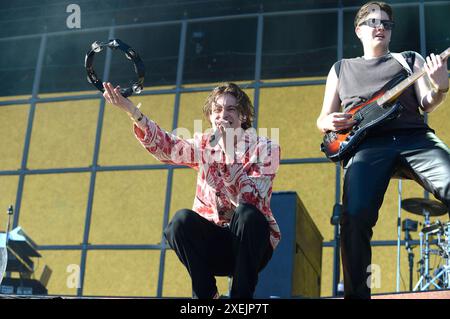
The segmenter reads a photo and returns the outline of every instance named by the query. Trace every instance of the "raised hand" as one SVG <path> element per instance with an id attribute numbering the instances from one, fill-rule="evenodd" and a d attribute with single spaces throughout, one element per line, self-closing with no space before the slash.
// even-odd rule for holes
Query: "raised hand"
<path id="1" fill-rule="evenodd" d="M 105 82 L 104 81 L 103 86 L 105 89 L 103 95 L 106 101 L 118 107 L 128 113 L 131 114 L 135 111 L 136 107 L 134 105 L 132 101 L 127 98 L 123 97 L 120 91 L 120 87 L 118 85 L 115 89 L 113 86 L 110 82 Z"/>
<path id="2" fill-rule="evenodd" d="M 426 57 L 426 63 L 424 63 L 424 67 L 428 75 L 432 85 L 437 89 L 444 91 L 449 88 L 449 83 L 447 67 L 447 62 L 448 58 L 444 60 L 441 59 L 440 55 L 436 55 L 432 53 Z"/>

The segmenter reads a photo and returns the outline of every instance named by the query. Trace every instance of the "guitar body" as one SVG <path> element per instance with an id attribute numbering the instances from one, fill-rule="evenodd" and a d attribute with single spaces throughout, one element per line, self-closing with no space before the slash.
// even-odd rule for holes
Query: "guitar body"
<path id="1" fill-rule="evenodd" d="M 358 122 L 352 128 L 335 132 L 329 132 L 325 134 L 321 145 L 321 149 L 330 160 L 334 162 L 343 160 L 352 155 L 355 149 L 364 138 L 370 130 L 374 129 L 387 121 L 394 119 L 398 117 L 403 107 L 398 101 L 388 102 L 380 105 L 379 100 L 389 88 L 394 86 L 404 78 L 402 77 L 389 82 L 385 87 L 378 92 L 369 100 L 354 107 L 346 113 L 351 114 L 353 119 Z"/>

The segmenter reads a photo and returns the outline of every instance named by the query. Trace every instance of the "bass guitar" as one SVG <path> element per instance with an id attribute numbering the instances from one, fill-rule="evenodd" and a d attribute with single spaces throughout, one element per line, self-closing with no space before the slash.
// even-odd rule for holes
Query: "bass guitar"
<path id="1" fill-rule="evenodd" d="M 398 117 L 402 110 L 402 105 L 398 102 L 398 98 L 407 88 L 413 84 L 427 72 L 423 67 L 406 78 L 395 79 L 384 86 L 380 91 L 376 93 L 367 101 L 357 105 L 345 113 L 352 114 L 352 119 L 356 121 L 356 124 L 350 128 L 338 131 L 329 131 L 325 134 L 321 145 L 321 149 L 330 160 L 334 162 L 340 161 L 351 155 L 370 130 L 385 122 Z M 440 54 L 442 60 L 445 60 L 450 54 L 450 47 Z"/>

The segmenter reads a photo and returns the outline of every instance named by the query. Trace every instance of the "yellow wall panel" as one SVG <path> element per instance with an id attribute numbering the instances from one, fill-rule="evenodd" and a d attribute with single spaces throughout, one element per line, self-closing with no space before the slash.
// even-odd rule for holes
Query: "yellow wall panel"
<path id="1" fill-rule="evenodd" d="M 372 248 L 372 263 L 375 268 L 374 275 L 375 277 L 375 270 L 380 276 L 374 278 L 379 278 L 379 281 L 373 281 L 372 294 L 388 293 L 396 291 L 396 282 L 397 278 L 396 274 L 397 270 L 397 246 L 385 246 L 387 247 L 377 246 Z M 323 249 L 322 270 L 321 297 L 325 297 L 332 296 L 333 288 L 333 248 L 328 247 Z M 409 291 L 409 277 L 408 258 L 406 249 L 402 245 L 400 256 L 400 291 Z M 417 263 L 419 260 L 419 252 L 418 247 L 414 249 L 415 256 L 413 274 L 413 287 L 417 282 L 418 278 L 417 271 Z M 341 265 L 340 281 L 343 282 L 342 263 Z"/>
<path id="2" fill-rule="evenodd" d="M 376 246 L 372 248 L 372 263 L 375 268 L 373 275 L 380 274 L 379 281 L 373 281 L 372 294 L 396 292 L 397 272 L 397 246 Z M 329 247 L 323 249 L 322 274 L 321 293 L 321 297 L 325 297 L 332 296 L 333 288 L 333 248 Z M 400 282 L 399 291 L 409 291 L 409 277 L 408 254 L 404 246 L 400 247 Z M 415 255 L 413 273 L 413 288 L 419 279 L 417 272 L 417 263 L 420 258 L 420 252 L 418 246 L 413 251 Z M 439 257 L 432 255 L 431 264 L 432 268 L 435 268 L 439 261 Z M 342 263 L 340 264 L 340 281 L 343 282 Z M 413 234 L 413 239 L 416 239 Z"/>
<path id="3" fill-rule="evenodd" d="M 93 90 L 80 91 L 70 92 L 66 92 L 46 93 L 41 93 L 39 94 L 39 98 L 49 98 L 65 96 L 74 96 L 83 95 L 94 94 L 99 93 L 99 98 L 100 96 L 100 92 L 97 90 L 93 89 Z"/>
<path id="4" fill-rule="evenodd" d="M 271 128 L 279 128 L 279 140 L 281 148 L 281 154 L 282 158 L 324 157 L 320 149 L 320 144 L 322 140 L 322 135 L 316 127 L 316 120 L 321 110 L 324 86 L 305 86 L 301 87 L 275 88 L 265 88 L 261 89 L 258 128 L 266 128 L 270 136 Z"/>
<path id="5" fill-rule="evenodd" d="M 6 212 L 10 205 L 15 205 L 16 197 L 17 190 L 19 177 L 17 176 L 0 176 L 0 231 L 5 231 L 7 223 L 8 218 Z M 11 230 L 14 216 L 11 216 Z"/>
<path id="6" fill-rule="evenodd" d="M 198 92 L 196 93 L 183 93 L 181 96 L 178 123 L 177 127 L 185 129 L 189 132 L 189 136 L 183 136 L 186 138 L 193 137 L 194 133 L 194 129 L 203 133 L 209 128 L 211 127 L 208 121 L 204 118 L 202 110 L 204 103 L 206 99 L 210 92 Z M 200 126 L 194 128 L 194 121 L 201 121 L 201 125 L 196 124 Z"/>
<path id="7" fill-rule="evenodd" d="M 373 280 L 372 294 L 395 292 L 397 279 L 396 273 L 397 271 L 397 246 L 383 247 L 372 247 L 372 263 L 380 270 L 379 274 L 381 275 L 379 282 Z M 406 250 L 402 245 L 400 256 L 400 291 L 409 291 L 409 277 L 408 258 Z M 419 260 L 419 248 L 414 249 L 415 256 L 413 274 L 413 288 L 418 279 L 417 272 L 417 263 Z M 375 271 L 371 274 L 376 279 Z"/>
<path id="8" fill-rule="evenodd" d="M 84 229 L 90 177 L 90 173 L 68 173 L 64 174 L 30 175 L 25 178 L 21 209 L 20 213 L 19 224 L 32 239 L 39 245 L 54 245 L 73 244 L 77 245 L 82 242 Z"/>
<path id="9" fill-rule="evenodd" d="M 397 238 L 397 226 L 398 204 L 398 179 L 392 179 L 386 192 L 384 201 L 379 213 L 379 218 L 374 230 L 373 240 L 392 240 Z M 423 188 L 418 184 L 411 180 L 402 180 L 402 190 L 401 194 L 403 199 L 415 197 L 424 198 L 424 193 Z M 424 218 L 420 216 L 410 213 L 402 209 L 401 214 L 402 220 L 407 218 L 423 222 Z M 435 199 L 433 195 L 430 195 L 430 199 Z M 431 218 L 432 222 L 437 218 Z"/>
<path id="10" fill-rule="evenodd" d="M 334 249 L 331 247 L 326 247 L 322 249 L 321 282 L 321 290 L 320 297 L 327 297 L 332 296 L 333 292 L 333 259 Z M 341 275 L 340 280 L 343 280 L 343 277 Z"/>
<path id="11" fill-rule="evenodd" d="M 183 87 L 186 88 L 200 88 L 209 87 L 213 88 L 221 84 L 227 82 L 225 81 L 221 82 L 213 82 L 215 83 L 207 82 L 201 83 L 187 84 L 183 84 Z M 251 82 L 247 81 L 234 81 L 232 82 L 243 88 L 245 88 L 245 85 Z"/>
<path id="12" fill-rule="evenodd" d="M 179 297 L 192 298 L 192 288 L 191 279 L 187 270 L 185 266 L 181 262 L 177 256 L 173 250 L 166 251 L 165 268 L 163 284 L 163 297 Z M 216 284 L 218 291 L 220 295 L 228 295 L 228 287 L 229 281 L 227 276 L 216 277 Z"/>
<path id="13" fill-rule="evenodd" d="M 450 125 L 449 126 L 450 120 L 450 94 L 447 94 L 447 98 L 436 110 L 429 114 L 428 120 L 429 125 L 435 130 L 437 136 L 442 140 L 450 147 L 450 133 L 449 129 Z"/>
<path id="14" fill-rule="evenodd" d="M 37 104 L 34 121 L 31 140 L 29 157 L 27 167 L 31 169 L 42 168 L 83 167 L 88 166 L 92 164 L 99 105 L 99 100 L 88 100 L 84 101 L 77 101 Z"/>
<path id="15" fill-rule="evenodd" d="M 119 251 L 89 251 L 87 255 L 86 270 L 83 293 L 83 295 L 90 296 L 156 296 L 159 270 L 160 251 L 145 251 L 133 250 L 127 251 L 121 250 Z"/>
<path id="16" fill-rule="evenodd" d="M 273 79 L 265 79 L 261 82 L 266 83 L 280 83 L 298 81 L 326 81 L 327 77 L 325 76 L 317 76 L 313 77 L 307 77 L 291 78 Z"/>
<path id="17" fill-rule="evenodd" d="M 135 171 L 101 172 L 97 174 L 92 214 L 89 242 L 93 244 L 156 244 L 161 242 L 167 175 L 167 170 L 152 170 L 150 171 Z"/>
<path id="18" fill-rule="evenodd" d="M 173 181 L 169 220 L 171 220 L 174 215 L 178 210 L 187 208 L 188 209 L 192 209 L 194 199 L 196 190 L 196 183 L 197 171 L 193 169 L 175 169 L 173 176 Z"/>
<path id="19" fill-rule="evenodd" d="M 167 250 L 165 257 L 165 268 L 163 282 L 163 297 L 181 297 L 192 298 L 192 291 L 191 280 L 188 272 L 185 266 L 181 262 L 173 250 Z"/>
<path id="20" fill-rule="evenodd" d="M 134 135 L 133 128 L 133 123 L 127 114 L 111 104 L 106 104 L 105 109 L 101 143 L 99 157 L 99 164 L 104 166 L 109 165 L 126 165 L 149 164 L 160 164 L 155 158 L 142 147 Z M 138 96 L 131 98 L 135 105 L 142 103 L 141 111 L 157 123 L 163 129 L 169 132 L 173 130 L 172 126 L 174 105 L 174 95 L 152 95 L 148 96 Z"/>
<path id="21" fill-rule="evenodd" d="M 304 204 L 308 212 L 324 238 L 324 241 L 332 240 L 334 235 L 334 228 L 329 222 L 335 200 L 335 164 L 307 164 L 281 165 L 274 182 L 273 191 L 296 191 L 299 197 Z"/>
<path id="22" fill-rule="evenodd" d="M 14 100 L 27 99 L 31 98 L 31 94 L 27 94 L 29 95 L 10 96 L 0 96 L 0 101 L 10 101 Z"/>
<path id="23" fill-rule="evenodd" d="M 34 278 L 40 280 L 43 273 L 45 265 L 50 268 L 51 272 L 47 287 L 48 293 L 50 295 L 70 295 L 74 296 L 77 295 L 77 286 L 79 283 L 79 275 L 81 255 L 80 251 L 61 250 L 55 251 L 43 251 L 39 251 L 42 257 L 40 258 L 34 258 L 35 264 L 35 269 Z"/>
<path id="24" fill-rule="evenodd" d="M 1 150 L 0 161 L 0 170 L 13 170 L 20 169 L 23 153 L 26 131 L 28 120 L 29 105 L 15 105 L 13 106 L 4 106 L 0 107 L 0 133 L 1 139 L 0 146 Z"/>
<path id="25" fill-rule="evenodd" d="M 215 277 L 216 281 L 216 285 L 218 289 L 219 295 L 224 296 L 228 296 L 229 292 L 229 286 L 230 282 L 228 277 L 226 276 L 221 276 L 219 277 Z"/>
<path id="26" fill-rule="evenodd" d="M 92 87 L 94 89 L 85 91 L 67 92 L 47 93 L 43 93 L 39 94 L 39 98 L 49 98 L 53 97 L 70 96 L 84 95 L 91 94 L 99 94 L 99 97 L 101 97 L 100 92 Z M 153 86 L 148 88 L 144 88 L 145 91 L 150 90 L 155 91 L 153 90 L 158 90 L 175 89 L 175 87 L 173 86 L 168 85 L 166 86 Z M 1 98 L 0 96 L 0 100 L 1 102 Z"/>

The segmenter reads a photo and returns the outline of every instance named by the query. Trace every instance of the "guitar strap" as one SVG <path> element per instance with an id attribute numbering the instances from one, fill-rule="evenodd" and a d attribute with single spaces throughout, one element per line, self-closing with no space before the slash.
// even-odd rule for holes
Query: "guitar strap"
<path id="1" fill-rule="evenodd" d="M 409 76 L 413 73 L 403 54 L 399 53 L 395 53 L 391 52 L 391 54 L 393 57 L 393 58 L 397 60 L 408 73 L 408 77 Z"/>

